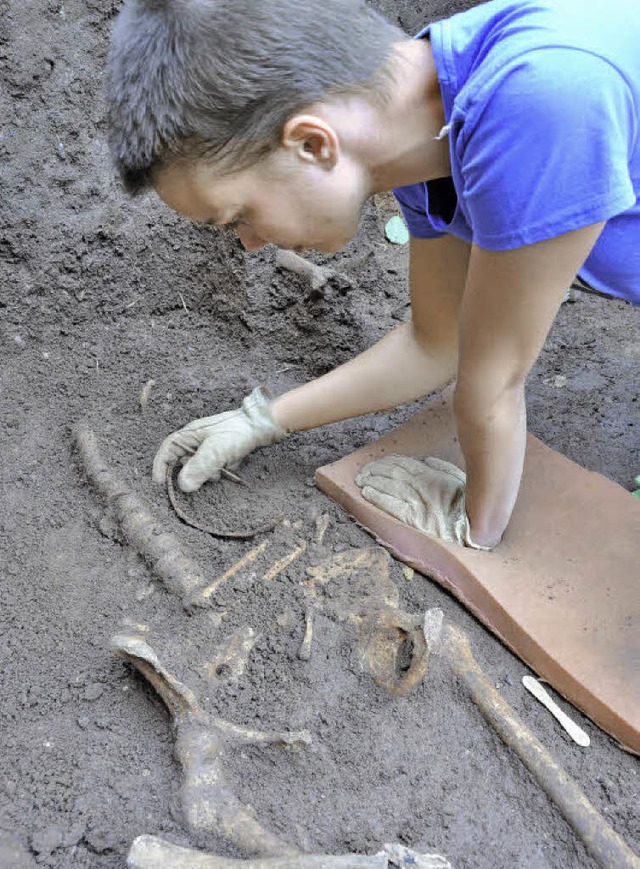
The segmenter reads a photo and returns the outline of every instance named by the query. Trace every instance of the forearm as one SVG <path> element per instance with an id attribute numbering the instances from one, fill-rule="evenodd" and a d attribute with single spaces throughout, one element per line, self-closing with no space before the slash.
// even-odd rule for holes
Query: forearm
<path id="1" fill-rule="evenodd" d="M 428 347 L 419 340 L 412 323 L 405 323 L 395 329 L 376 344 L 350 361 L 321 377 L 276 398 L 271 405 L 273 417 L 282 426 L 291 431 L 303 430 L 363 414 L 388 409 L 412 401 L 441 387 L 455 375 L 457 360 L 457 347 L 444 344 Z"/>
<path id="2" fill-rule="evenodd" d="M 465 499 L 472 540 L 481 545 L 492 546 L 499 541 L 509 521 L 519 489 L 523 468 L 526 440 L 526 413 L 523 383 L 506 389 L 496 396 L 484 395 L 457 388 L 454 403 L 458 432 L 466 466 L 467 478 Z"/>

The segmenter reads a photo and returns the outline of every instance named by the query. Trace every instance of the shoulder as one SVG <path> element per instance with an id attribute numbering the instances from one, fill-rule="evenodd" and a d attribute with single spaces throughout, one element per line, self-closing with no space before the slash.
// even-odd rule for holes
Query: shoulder
<path id="1" fill-rule="evenodd" d="M 463 113 L 471 125 L 468 131 L 499 112 L 501 122 L 507 125 L 533 122 L 548 128 L 566 127 L 567 122 L 581 116 L 592 125 L 612 120 L 623 122 L 633 106 L 630 90 L 622 74 L 608 59 L 580 48 L 556 46 L 545 46 L 531 49 L 520 55 L 511 57 L 502 64 L 494 65 L 486 72 L 470 78 L 461 105 Z"/>

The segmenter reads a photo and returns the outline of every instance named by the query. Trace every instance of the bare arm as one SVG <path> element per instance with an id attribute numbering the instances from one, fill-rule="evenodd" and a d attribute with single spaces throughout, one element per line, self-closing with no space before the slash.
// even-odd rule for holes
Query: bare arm
<path id="1" fill-rule="evenodd" d="M 458 356 L 458 328 L 460 305 L 466 277 L 470 246 L 452 236 L 432 240 L 412 239 L 410 251 L 410 276 L 412 321 L 399 326 L 373 346 L 350 361 L 321 377 L 282 395 L 272 402 L 271 409 L 274 419 L 283 427 L 293 432 L 408 403 L 441 387 L 455 376 Z"/>
<path id="2" fill-rule="evenodd" d="M 454 402 L 457 425 L 467 471 L 466 505 L 473 541 L 490 547 L 499 540 L 509 520 L 519 488 L 524 459 L 526 428 L 524 389 L 525 380 L 543 345 L 565 291 L 598 238 L 604 224 L 598 224 L 539 243 L 511 251 L 491 252 L 473 246 L 462 307 L 458 378 Z"/>

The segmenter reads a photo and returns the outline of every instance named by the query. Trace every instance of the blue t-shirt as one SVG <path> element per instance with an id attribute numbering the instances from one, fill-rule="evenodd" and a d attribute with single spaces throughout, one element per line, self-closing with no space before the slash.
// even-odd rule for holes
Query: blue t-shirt
<path id="1" fill-rule="evenodd" d="M 457 199 L 450 210 L 435 205 L 433 184 L 419 183 L 395 190 L 412 235 L 423 239 L 449 233 L 489 250 L 506 250 L 538 242 L 600 221 L 607 223 L 579 274 L 586 283 L 605 293 L 640 304 L 640 4 L 635 0 L 494 0 L 429 26 L 415 38 L 429 37 L 441 88 L 450 146 L 451 173 Z"/>

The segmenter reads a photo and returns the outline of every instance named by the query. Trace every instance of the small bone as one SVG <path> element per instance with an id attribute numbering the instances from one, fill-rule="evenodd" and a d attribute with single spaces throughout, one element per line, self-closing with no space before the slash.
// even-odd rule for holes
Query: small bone
<path id="1" fill-rule="evenodd" d="M 450 862 L 440 855 L 434 854 L 419 854 L 399 844 L 385 844 L 382 854 L 386 856 L 391 867 L 397 867 L 397 869 L 452 869 Z"/>
<path id="2" fill-rule="evenodd" d="M 251 549 L 236 562 L 227 569 L 221 576 L 205 587 L 201 589 L 193 596 L 192 601 L 193 605 L 198 606 L 204 606 L 219 587 L 248 565 L 252 564 L 264 551 L 267 547 L 268 543 L 264 541 L 257 546 Z"/>
<path id="3" fill-rule="evenodd" d="M 302 555 L 307 550 L 307 543 L 303 542 L 289 553 L 274 563 L 270 569 L 263 575 L 263 580 L 271 581 L 288 567 Z"/>
<path id="4" fill-rule="evenodd" d="M 525 675 L 522 679 L 524 687 L 546 707 L 575 742 L 582 747 L 588 747 L 590 744 L 590 737 L 574 722 L 564 712 L 555 702 L 540 682 L 531 676 Z"/>
<path id="5" fill-rule="evenodd" d="M 147 406 L 152 388 L 155 384 L 155 379 L 149 379 L 143 387 L 141 391 L 139 400 L 141 408 L 144 410 Z"/>
<path id="6" fill-rule="evenodd" d="M 243 728 L 219 718 L 212 718 L 211 720 L 215 728 L 229 738 L 230 743 L 235 743 L 242 745 L 262 746 L 267 745 L 280 745 L 290 747 L 299 747 L 305 745 L 312 745 L 312 735 L 307 730 L 285 732 L 279 731 L 260 731 Z"/>
<path id="7" fill-rule="evenodd" d="M 308 608 L 305 615 L 305 632 L 303 640 L 298 653 L 299 660 L 310 661 L 313 636 L 314 621 L 313 618 L 313 608 Z"/>
<path id="8" fill-rule="evenodd" d="M 276 256 L 276 264 L 280 267 L 292 272 L 306 279 L 315 292 L 323 288 L 331 278 L 335 277 L 335 272 L 329 268 L 319 266 L 301 257 L 291 250 L 279 249 Z"/>
<path id="9" fill-rule="evenodd" d="M 250 626 L 240 628 L 228 637 L 213 660 L 205 668 L 205 673 L 209 681 L 214 685 L 223 682 L 235 682 L 241 677 L 245 670 L 248 658 L 258 637 Z"/>
<path id="10" fill-rule="evenodd" d="M 353 855 L 340 856 L 320 855 L 304 855 L 263 859 L 243 860 L 211 855 L 204 852 L 178 846 L 153 836 L 139 836 L 133 843 L 127 859 L 128 869 L 387 869 L 388 863 L 385 853 L 373 856 Z M 448 866 L 448 864 L 433 864 L 433 869 Z M 422 869 L 422 864 L 416 863 L 416 869 Z M 431 869 L 431 864 L 425 864 L 425 869 Z"/>
<path id="11" fill-rule="evenodd" d="M 324 513 L 319 516 L 317 516 L 315 521 L 316 531 L 316 544 L 321 545 L 329 526 L 330 518 L 328 513 Z"/>

